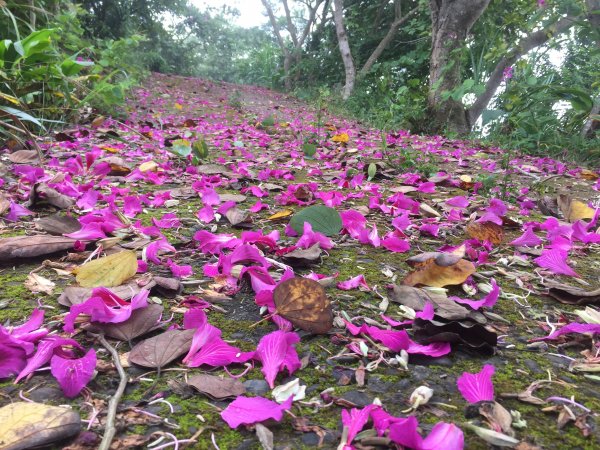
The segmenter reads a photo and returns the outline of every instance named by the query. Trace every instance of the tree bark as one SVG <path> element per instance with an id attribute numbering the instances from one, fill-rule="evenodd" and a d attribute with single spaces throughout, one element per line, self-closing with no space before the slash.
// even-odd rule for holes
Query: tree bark
<path id="1" fill-rule="evenodd" d="M 445 130 L 463 134 L 470 131 L 470 126 L 462 101 L 442 98 L 444 92 L 453 90 L 462 84 L 460 51 L 464 46 L 469 32 L 474 24 L 489 5 L 490 0 L 430 0 L 432 28 L 432 51 L 430 61 L 430 81 L 428 103 L 433 122 L 432 130 L 438 132 Z"/>
<path id="2" fill-rule="evenodd" d="M 575 23 L 576 17 L 570 15 L 563 18 L 546 28 L 533 33 L 523 39 L 504 57 L 497 64 L 486 83 L 484 92 L 479 96 L 467 112 L 469 124 L 473 125 L 481 115 L 489 103 L 503 79 L 504 70 L 516 63 L 519 59 L 533 49 L 548 42 L 552 37 L 563 33 L 570 29 Z"/>
<path id="3" fill-rule="evenodd" d="M 396 16 L 387 33 L 369 57 L 359 72 L 359 76 L 363 77 L 368 73 L 374 64 L 396 35 L 399 28 L 404 23 L 418 11 L 419 7 L 417 6 L 407 13 L 404 17 L 400 17 L 399 8 L 396 9 Z"/>
<path id="4" fill-rule="evenodd" d="M 334 0 L 334 9 L 333 14 L 340 53 L 344 64 L 345 72 L 345 84 L 342 91 L 342 96 L 343 100 L 347 100 L 350 96 L 354 88 L 356 75 L 356 72 L 349 44 L 348 38 L 344 24 L 343 13 L 343 0 Z"/>
<path id="5" fill-rule="evenodd" d="M 596 44 L 600 49 L 600 0 L 586 0 L 587 18 L 594 33 L 596 40 Z M 596 118 L 600 113 L 600 97 L 598 94 L 594 99 L 594 104 L 589 116 L 581 130 L 581 135 L 583 138 L 594 135 L 594 125 L 600 123 L 600 121 Z"/>

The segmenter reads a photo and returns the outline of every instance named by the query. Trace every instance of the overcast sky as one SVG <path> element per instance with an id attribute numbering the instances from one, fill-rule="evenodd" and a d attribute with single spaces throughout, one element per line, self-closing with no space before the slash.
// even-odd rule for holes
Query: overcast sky
<path id="1" fill-rule="evenodd" d="M 192 3 L 199 7 L 202 11 L 206 6 L 220 7 L 224 5 L 236 8 L 240 11 L 241 15 L 236 19 L 236 24 L 243 27 L 250 27 L 263 25 L 268 20 L 263 6 L 260 0 L 192 0 Z"/>

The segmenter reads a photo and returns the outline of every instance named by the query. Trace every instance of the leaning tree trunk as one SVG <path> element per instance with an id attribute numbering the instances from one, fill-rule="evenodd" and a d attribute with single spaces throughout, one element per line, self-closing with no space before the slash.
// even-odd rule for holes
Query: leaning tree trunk
<path id="1" fill-rule="evenodd" d="M 354 88 L 356 75 L 356 72 L 350 49 L 348 37 L 345 28 L 343 18 L 343 0 L 334 0 L 334 18 L 339 48 L 345 69 L 345 84 L 342 91 L 342 96 L 343 100 L 347 100 L 350 96 Z"/>
<path id="2" fill-rule="evenodd" d="M 469 32 L 474 24 L 489 5 L 490 0 L 430 0 L 432 27 L 432 51 L 430 61 L 430 82 L 428 102 L 432 123 L 431 129 L 435 132 L 448 131 L 464 134 L 469 132 L 471 127 L 462 101 L 444 97 L 445 92 L 452 91 L 462 84 L 461 65 L 461 50 L 464 46 Z"/>

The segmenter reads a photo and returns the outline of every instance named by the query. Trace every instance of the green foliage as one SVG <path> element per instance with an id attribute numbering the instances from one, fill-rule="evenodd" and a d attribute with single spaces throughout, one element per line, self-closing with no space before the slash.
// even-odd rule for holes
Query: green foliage
<path id="1" fill-rule="evenodd" d="M 333 236 L 338 234 L 342 228 L 342 221 L 339 212 L 333 208 L 322 205 L 314 205 L 301 210 L 292 216 L 289 225 L 300 235 L 302 235 L 304 231 L 304 223 L 307 222 L 311 224 L 313 232 L 320 232 L 327 236 Z"/>

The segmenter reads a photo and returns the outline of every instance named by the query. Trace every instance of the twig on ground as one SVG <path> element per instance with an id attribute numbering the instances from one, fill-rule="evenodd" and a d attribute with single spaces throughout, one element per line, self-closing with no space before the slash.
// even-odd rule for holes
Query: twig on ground
<path id="1" fill-rule="evenodd" d="M 116 433 L 115 421 L 117 412 L 118 405 L 128 383 L 128 378 L 120 361 L 119 355 L 115 348 L 108 343 L 103 335 L 96 335 L 99 341 L 111 355 L 120 378 L 120 381 L 116 392 L 111 398 L 109 402 L 104 434 L 98 450 L 109 450 L 113 439 Z"/>

